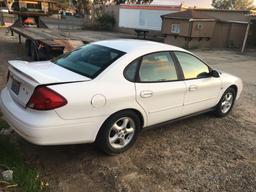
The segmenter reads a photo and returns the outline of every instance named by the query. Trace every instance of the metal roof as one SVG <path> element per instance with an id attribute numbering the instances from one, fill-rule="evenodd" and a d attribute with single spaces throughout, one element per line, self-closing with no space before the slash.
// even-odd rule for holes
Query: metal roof
<path id="1" fill-rule="evenodd" d="M 215 19 L 215 18 L 202 13 L 195 11 L 197 10 L 191 9 L 189 9 L 184 11 L 172 13 L 160 16 L 163 18 L 182 19 L 186 20 L 193 19 Z"/>

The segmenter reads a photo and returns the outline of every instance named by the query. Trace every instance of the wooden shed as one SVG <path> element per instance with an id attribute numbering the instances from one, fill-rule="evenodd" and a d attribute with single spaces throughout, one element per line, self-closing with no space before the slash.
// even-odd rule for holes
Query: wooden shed
<path id="1" fill-rule="evenodd" d="M 162 32 L 165 36 L 165 43 L 166 43 L 186 48 L 200 48 L 204 47 L 217 48 L 239 48 L 243 53 L 245 48 L 245 47 L 252 48 L 250 47 L 256 48 L 256 21 L 255 17 L 256 13 L 252 11 L 244 10 L 229 10 L 207 9 L 188 9 L 188 10 L 180 12 L 164 15 L 162 17 Z"/>
<path id="2" fill-rule="evenodd" d="M 199 47 L 197 46 L 204 47 L 209 47 L 211 38 L 212 38 L 216 22 L 216 19 L 212 17 L 195 11 L 196 10 L 188 9 L 188 10 L 175 13 L 168 14 L 162 16 L 162 28 L 161 30 L 164 35 L 165 33 L 165 42 L 167 43 L 176 45 L 182 47 L 188 48 Z"/>

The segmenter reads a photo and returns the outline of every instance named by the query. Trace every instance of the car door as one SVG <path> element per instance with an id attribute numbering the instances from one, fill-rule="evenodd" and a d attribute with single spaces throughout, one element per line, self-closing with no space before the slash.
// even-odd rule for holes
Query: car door
<path id="1" fill-rule="evenodd" d="M 193 55 L 189 53 L 176 51 L 174 53 L 178 61 L 183 72 L 184 80 L 186 87 L 186 92 L 184 100 L 184 104 L 183 115 L 187 115 L 193 113 L 208 109 L 215 106 L 218 102 L 218 95 L 220 94 L 221 86 L 221 82 L 220 78 L 217 78 L 210 75 L 210 68 L 202 61 Z"/>
<path id="2" fill-rule="evenodd" d="M 137 72 L 137 77 L 135 85 L 136 89 L 136 100 L 141 107 L 146 111 L 148 118 L 148 125 L 152 125 L 173 119 L 182 116 L 182 111 L 184 95 L 186 88 L 185 83 L 181 81 L 176 69 L 176 66 L 170 52 L 158 52 L 143 56 L 140 61 L 139 68 Z"/>

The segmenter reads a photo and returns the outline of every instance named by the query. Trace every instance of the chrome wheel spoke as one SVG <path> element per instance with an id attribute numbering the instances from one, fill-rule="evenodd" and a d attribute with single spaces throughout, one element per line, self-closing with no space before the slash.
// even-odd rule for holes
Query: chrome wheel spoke
<path id="1" fill-rule="evenodd" d="M 115 136 L 109 138 L 110 142 L 111 144 L 112 142 L 112 144 L 116 142 L 119 138 L 118 134 L 113 135 Z"/>
<path id="2" fill-rule="evenodd" d="M 134 128 L 132 127 L 128 128 L 126 128 L 125 132 L 127 133 L 125 134 L 130 134 L 134 132 Z"/>
<path id="3" fill-rule="evenodd" d="M 220 104 L 223 106 L 227 105 L 226 104 L 226 101 L 224 101 Z"/>
<path id="4" fill-rule="evenodd" d="M 126 118 L 122 120 L 124 121 L 123 122 L 121 126 L 122 128 L 126 128 L 129 122 L 129 120 L 130 119 Z"/>
<path id="5" fill-rule="evenodd" d="M 232 97 L 232 95 L 230 93 L 227 97 L 227 101 L 231 101 Z"/>
<path id="6" fill-rule="evenodd" d="M 122 130 L 122 126 L 121 128 L 116 122 L 114 125 L 113 123 L 112 129 L 116 131 L 116 132 L 120 132 L 118 131 Z"/>

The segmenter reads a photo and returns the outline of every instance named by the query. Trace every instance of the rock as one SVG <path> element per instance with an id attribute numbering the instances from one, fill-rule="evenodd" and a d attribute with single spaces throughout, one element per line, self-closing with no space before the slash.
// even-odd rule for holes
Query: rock
<path id="1" fill-rule="evenodd" d="M 1 173 L 4 180 L 7 181 L 12 181 L 13 179 L 13 171 L 11 170 L 6 170 Z"/>
<path id="2" fill-rule="evenodd" d="M 10 129 L 0 129 L 0 135 L 10 135 L 12 131 L 12 129 L 8 128 Z"/>

